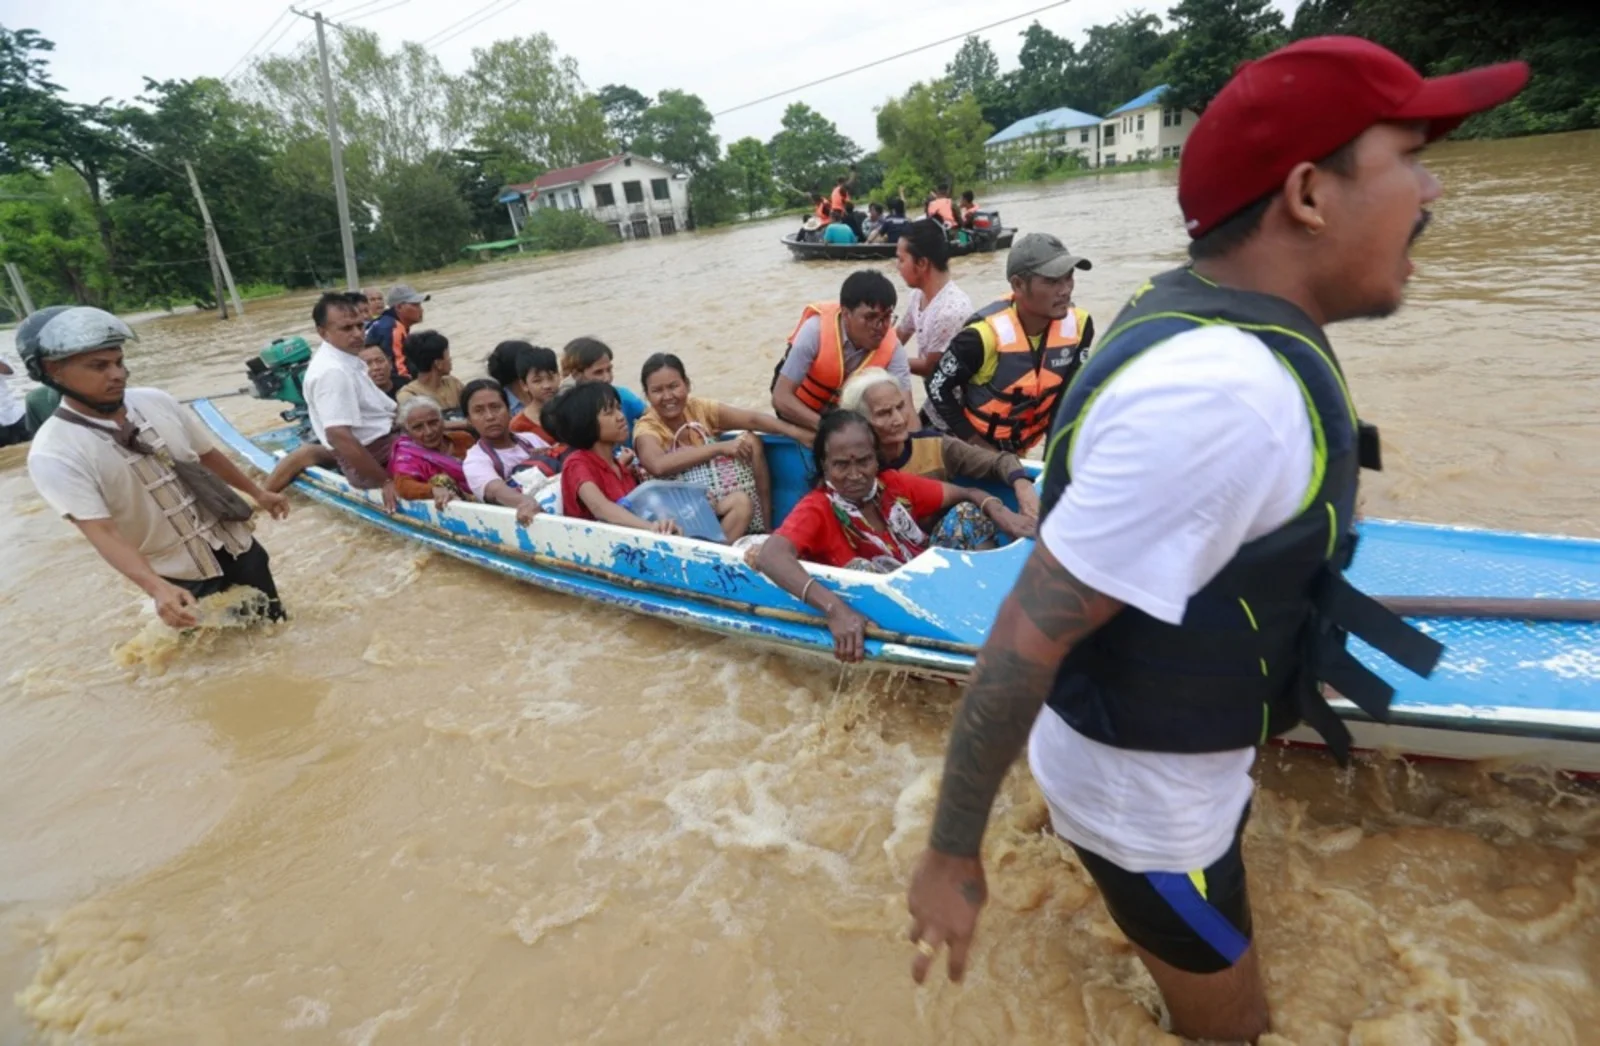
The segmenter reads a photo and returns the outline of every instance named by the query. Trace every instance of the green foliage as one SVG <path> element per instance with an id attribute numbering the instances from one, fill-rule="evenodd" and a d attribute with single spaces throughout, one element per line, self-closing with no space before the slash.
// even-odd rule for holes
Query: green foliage
<path id="1" fill-rule="evenodd" d="M 613 141 L 619 150 L 632 150 L 634 141 L 640 133 L 642 120 L 651 103 L 647 96 L 633 88 L 623 85 L 609 84 L 599 89 L 596 95 Z"/>
<path id="2" fill-rule="evenodd" d="M 733 160 L 726 157 L 695 178 L 691 185 L 691 218 L 693 226 L 697 228 L 723 224 L 736 220 L 745 205 L 743 194 L 744 168 Z"/>
<path id="3" fill-rule="evenodd" d="M 1394 50 L 1426 75 L 1441 75 L 1480 65 L 1517 58 L 1528 61 L 1533 72 L 1527 88 L 1509 104 L 1471 119 L 1456 133 L 1462 137 L 1497 137 L 1600 127 L 1600 23 L 1591 10 L 1553 0 L 1527 0 L 1513 5 L 1487 0 L 1413 0 L 1403 5 L 1378 4 L 1372 0 L 1306 0 L 1296 12 L 1292 30 L 1295 38 L 1333 33 L 1359 34 Z"/>
<path id="4" fill-rule="evenodd" d="M 792 199 L 802 193 L 828 191 L 860 155 L 860 149 L 831 122 L 803 103 L 792 103 L 786 110 L 782 119 L 782 130 L 767 144 L 773 158 L 774 173 L 784 192 Z"/>
<path id="5" fill-rule="evenodd" d="M 987 119 L 997 107 L 1011 104 L 1004 91 L 1000 74 L 998 58 L 988 43 L 977 36 L 968 36 L 957 53 L 945 69 L 944 79 L 954 96 L 969 94 L 976 98 Z"/>
<path id="6" fill-rule="evenodd" d="M 1167 61 L 1168 103 L 1201 112 L 1242 62 L 1259 57 L 1286 41 L 1281 13 L 1267 0 L 1182 0 L 1170 11 L 1176 27 L 1177 41 Z"/>
<path id="7" fill-rule="evenodd" d="M 555 44 L 546 34 L 496 41 L 488 49 L 474 49 L 474 63 L 466 75 L 470 113 L 477 126 L 473 143 L 480 149 L 523 158 L 547 170 L 579 164 L 610 155 L 612 142 L 601 101 L 585 92 L 575 59 L 560 56 Z"/>
<path id="8" fill-rule="evenodd" d="M 1040 150 L 1026 154 L 1016 168 L 1015 179 L 1029 181 L 1042 181 L 1055 170 L 1055 166 L 1048 152 Z"/>
<path id="9" fill-rule="evenodd" d="M 109 299 L 111 278 L 86 189 L 79 175 L 64 166 L 46 176 L 29 173 L 0 176 L 0 261 L 16 262 L 36 304 L 55 303 L 101 304 Z M 9 281 L 3 281 L 0 286 L 9 295 Z"/>
<path id="10" fill-rule="evenodd" d="M 476 239 L 471 208 L 461 194 L 452 170 L 442 156 L 391 170 L 378 196 L 380 223 L 377 235 L 370 240 L 375 262 L 383 271 L 405 272 L 442 267 L 458 259 L 462 248 Z"/>
<path id="11" fill-rule="evenodd" d="M 696 95 L 677 90 L 664 90 L 657 101 L 641 117 L 633 148 L 639 154 L 657 159 L 670 166 L 699 175 L 718 161 L 720 150 L 717 136 L 712 131 L 713 118 L 702 100 Z"/>
<path id="12" fill-rule="evenodd" d="M 947 82 L 937 80 L 931 84 L 916 83 L 903 97 L 886 102 L 878 111 L 877 128 L 882 145 L 881 158 L 893 170 L 908 168 L 924 183 L 956 186 L 976 179 L 984 163 L 984 142 L 994 131 L 985 121 L 975 96 L 968 92 L 954 97 Z"/>
<path id="13" fill-rule="evenodd" d="M 765 145 L 755 138 L 747 137 L 730 144 L 727 151 L 728 174 L 732 175 L 731 188 L 735 192 L 746 215 L 750 216 L 773 205 L 777 194 L 773 173 L 771 157 Z M 703 190 L 700 186 L 696 186 L 697 193 Z"/>
<path id="14" fill-rule="evenodd" d="M 616 242 L 617 237 L 607 226 L 581 211 L 560 209 L 552 207 L 538 207 L 531 212 L 522 227 L 521 238 L 536 251 L 544 252 L 569 250 L 603 245 Z"/>

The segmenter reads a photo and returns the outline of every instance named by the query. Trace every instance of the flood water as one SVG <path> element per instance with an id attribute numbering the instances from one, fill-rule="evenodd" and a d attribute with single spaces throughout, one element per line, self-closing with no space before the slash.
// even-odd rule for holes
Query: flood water
<path id="1" fill-rule="evenodd" d="M 1047 815 L 1023 767 L 1007 783 L 986 849 L 992 895 L 968 983 L 915 989 L 910 980 L 903 887 L 929 821 L 956 689 L 800 661 L 521 586 L 389 538 L 298 497 L 290 520 L 259 526 L 294 621 L 275 633 L 221 630 L 175 646 L 128 587 L 35 495 L 17 449 L 0 452 L 0 1045 L 53 1040 L 92 1043 L 860 1043 L 1164 1043 L 1153 990 L 1069 851 L 1041 831 Z M 1373 759 L 1344 775 L 1315 753 L 1269 753 L 1246 848 L 1278 1045 L 1600 1043 L 1600 792 L 1547 777 Z M 1368 514 L 1586 535 L 1600 534 L 1600 353 L 1592 297 L 1600 282 L 1600 133 L 1439 147 L 1432 161 L 1448 192 L 1419 253 L 1410 306 L 1396 319 L 1334 329 L 1362 414 L 1384 426 L 1387 471 L 1365 488 Z M 436 276 L 425 321 L 451 336 L 458 375 L 469 378 L 502 336 L 553 345 L 592 332 L 617 349 L 619 381 L 658 349 L 683 356 L 700 393 L 761 406 L 776 354 L 804 302 L 833 295 L 848 266 L 793 263 L 777 242 L 788 221 Z M 1079 279 L 1079 301 L 1105 324 L 1139 281 L 1183 256 L 1171 171 L 1080 180 L 993 197 L 1008 224 L 1056 233 L 1096 265 Z M 277 333 L 308 332 L 309 296 L 256 304 L 228 325 L 202 314 L 147 323 L 129 354 L 136 380 L 189 396 L 239 388 L 244 358 Z M 956 260 L 955 277 L 978 303 L 1002 290 L 1004 255 Z M 222 403 L 248 429 L 273 424 L 273 406 L 238 397 Z"/>

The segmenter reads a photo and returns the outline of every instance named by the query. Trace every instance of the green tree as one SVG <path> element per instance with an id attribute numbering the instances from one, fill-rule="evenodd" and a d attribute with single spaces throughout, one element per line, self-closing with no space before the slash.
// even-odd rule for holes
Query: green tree
<path id="1" fill-rule="evenodd" d="M 727 151 L 728 172 L 733 175 L 733 187 L 739 196 L 746 215 L 753 217 L 755 213 L 772 205 L 775 195 L 775 187 L 771 157 L 765 145 L 754 137 L 746 137 L 730 144 Z"/>
<path id="2" fill-rule="evenodd" d="M 624 85 L 608 84 L 595 93 L 612 137 L 620 150 L 631 150 L 641 128 L 641 122 L 651 103 L 648 97 L 635 89 Z"/>
<path id="3" fill-rule="evenodd" d="M 1059 36 L 1035 21 L 1022 33 L 1023 41 L 1018 58 L 1018 68 L 1007 83 L 1007 92 L 1011 98 L 1013 113 L 1006 123 L 1071 103 L 1072 75 L 1078 53 L 1071 41 Z"/>
<path id="4" fill-rule="evenodd" d="M 975 180 L 983 166 L 985 141 L 994 131 L 984 120 L 978 102 L 970 92 L 953 98 L 946 82 L 936 81 L 930 84 L 917 83 L 901 98 L 889 100 L 878 112 L 877 125 L 882 160 L 892 170 L 913 170 L 922 184 L 955 185 Z"/>
<path id="5" fill-rule="evenodd" d="M 522 227 L 521 238 L 537 252 L 570 250 L 603 245 L 616 242 L 617 236 L 605 225 L 581 211 L 541 207 L 533 210 Z"/>
<path id="6" fill-rule="evenodd" d="M 76 172 L 83 182 L 106 257 L 113 266 L 117 255 L 111 220 L 105 206 L 102 179 L 124 159 L 114 135 L 105 127 L 106 113 L 103 107 L 73 104 L 59 97 L 63 89 L 48 78 L 44 54 L 54 50 L 54 44 L 30 29 L 11 31 L 0 25 L 0 173 L 28 170 L 45 171 L 62 164 Z"/>
<path id="7" fill-rule="evenodd" d="M 461 249 L 474 239 L 472 210 L 461 194 L 446 156 L 433 156 L 415 164 L 391 168 L 378 195 L 379 225 L 372 239 L 379 267 L 385 271 L 410 271 L 437 268 L 459 259 Z"/>
<path id="8" fill-rule="evenodd" d="M 1071 85 L 1066 104 L 1085 112 L 1096 114 L 1106 113 L 1162 82 L 1166 63 L 1175 42 L 1175 34 L 1164 32 L 1161 20 L 1156 15 L 1135 11 L 1107 24 L 1088 28 L 1086 43 L 1078 52 L 1069 74 Z"/>
<path id="9" fill-rule="evenodd" d="M 720 152 L 718 137 L 712 132 L 713 118 L 702 100 L 697 95 L 671 89 L 662 91 L 657 102 L 648 109 L 640 120 L 638 133 L 634 140 L 634 151 L 697 175 L 708 169 L 718 161 Z"/>
<path id="10" fill-rule="evenodd" d="M 992 48 L 987 42 L 976 36 L 968 36 L 955 56 L 946 67 L 944 79 L 955 94 L 971 93 L 982 102 L 998 90 L 1000 79 L 999 61 Z"/>
<path id="11" fill-rule="evenodd" d="M 574 58 L 561 56 L 552 40 L 543 32 L 526 37 L 497 41 L 486 49 L 473 49 L 474 62 L 468 73 L 469 107 L 477 122 L 474 143 L 476 147 L 535 164 L 544 169 L 565 167 L 604 157 L 612 151 L 604 113 L 597 97 L 586 93 Z"/>
<path id="12" fill-rule="evenodd" d="M 68 303 L 101 304 L 108 300 L 112 282 L 87 192 L 80 175 L 64 166 L 44 176 L 30 172 L 0 176 L 0 261 L 16 262 L 37 306 Z M 22 306 L 6 296 L 7 310 L 15 317 Z M 9 282 L 0 282 L 0 287 L 9 295 Z"/>
<path id="13" fill-rule="evenodd" d="M 861 150 L 830 121 L 803 103 L 791 103 L 782 117 L 782 130 L 767 144 L 773 159 L 774 174 L 786 194 L 794 198 L 806 193 L 827 191 L 860 155 Z"/>
<path id="14" fill-rule="evenodd" d="M 738 217 L 743 201 L 742 181 L 745 171 L 734 161 L 725 157 L 694 179 L 690 187 L 691 224 L 697 228 L 723 224 L 734 220 Z"/>
<path id="15" fill-rule="evenodd" d="M 1283 42 L 1285 34 L 1281 13 L 1266 0 L 1182 0 L 1169 12 L 1176 29 L 1176 43 L 1168 59 L 1167 81 L 1170 85 L 1166 103 L 1201 112 L 1242 62 L 1259 57 Z"/>

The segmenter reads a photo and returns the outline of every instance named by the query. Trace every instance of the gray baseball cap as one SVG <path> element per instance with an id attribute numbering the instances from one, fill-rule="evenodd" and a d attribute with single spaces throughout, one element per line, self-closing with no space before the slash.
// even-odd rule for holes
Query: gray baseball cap
<path id="1" fill-rule="evenodd" d="M 431 295 L 422 294 L 409 285 L 393 285 L 389 290 L 386 297 L 386 305 L 391 308 L 403 303 L 419 305 L 431 299 Z"/>
<path id="2" fill-rule="evenodd" d="M 1033 275 L 1049 278 L 1059 278 L 1076 269 L 1087 270 L 1092 269 L 1092 262 L 1085 258 L 1075 255 L 1055 236 L 1042 233 L 1030 233 L 1023 236 L 1014 243 L 1009 254 L 1007 264 L 1007 277 Z"/>

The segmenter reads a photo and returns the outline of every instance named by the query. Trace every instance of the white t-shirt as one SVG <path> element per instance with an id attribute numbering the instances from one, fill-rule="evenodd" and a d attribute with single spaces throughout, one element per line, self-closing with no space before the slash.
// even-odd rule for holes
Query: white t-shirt
<path id="1" fill-rule="evenodd" d="M 1070 461 L 1072 482 L 1040 527 L 1040 539 L 1068 571 L 1093 588 L 1170 625 L 1180 623 L 1189 598 L 1212 580 L 1243 544 L 1276 529 L 1295 515 L 1311 480 L 1313 440 L 1306 404 L 1292 373 L 1260 340 L 1233 327 L 1212 327 L 1186 332 L 1146 351 L 1105 386 L 1081 423 Z M 1047 707 L 1036 722 L 1029 744 L 1029 765 L 1050 807 L 1057 834 L 1133 872 L 1185 872 L 1207 867 L 1227 852 L 1252 789 L 1253 748 L 1199 754 L 1128 751 L 1101 744 L 1079 734 Z"/>
<path id="2" fill-rule="evenodd" d="M 323 340 L 305 371 L 304 388 L 310 422 L 316 439 L 327 447 L 326 428 L 347 425 L 358 441 L 366 445 L 393 431 L 396 404 L 372 382 L 365 365 L 358 356 L 342 351 Z"/>
<path id="3" fill-rule="evenodd" d="M 29 449 L 28 470 L 39 493 L 57 514 L 80 522 L 110 519 L 129 542 L 137 546 L 158 573 L 167 578 L 196 579 L 216 576 L 220 569 L 206 548 L 240 554 L 254 541 L 249 523 L 224 522 L 202 515 L 189 498 L 180 520 L 186 531 L 181 533 L 131 463 L 137 459 L 94 431 L 52 417 L 43 423 Z M 172 458 L 192 462 L 215 447 L 199 418 L 168 394 L 153 388 L 129 388 L 124 395 L 127 408 L 152 429 Z M 116 427 L 100 418 L 84 415 L 92 422 L 107 430 Z M 200 546 L 185 540 L 185 533 L 195 535 Z"/>
<path id="4" fill-rule="evenodd" d="M 463 471 L 473 496 L 481 500 L 488 485 L 501 477 L 493 462 L 479 443 L 470 448 L 463 462 Z M 507 476 L 511 475 L 540 448 L 538 438 L 528 433 L 512 433 L 514 444 L 511 448 L 496 448 L 496 453 L 505 467 Z"/>
<path id="5" fill-rule="evenodd" d="M 915 349 L 918 357 L 941 356 L 952 339 L 964 327 L 974 312 L 970 297 L 951 279 L 931 301 L 924 302 L 923 292 L 919 289 L 912 289 L 908 297 L 906 314 L 896 329 L 903 345 L 915 338 Z"/>

